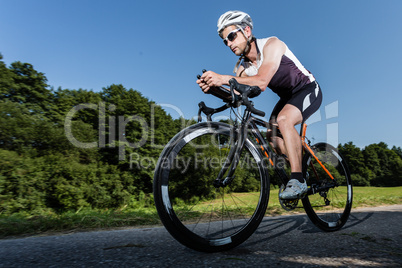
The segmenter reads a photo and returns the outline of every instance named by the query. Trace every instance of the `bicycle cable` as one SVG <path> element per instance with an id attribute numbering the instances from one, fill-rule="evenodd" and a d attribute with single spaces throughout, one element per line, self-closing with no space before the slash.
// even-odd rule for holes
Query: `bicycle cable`
<path id="1" fill-rule="evenodd" d="M 232 111 L 238 121 L 241 121 L 242 120 L 240 116 L 235 110 L 232 106 L 231 109 L 230 118 L 232 121 L 231 115 L 232 113 Z"/>

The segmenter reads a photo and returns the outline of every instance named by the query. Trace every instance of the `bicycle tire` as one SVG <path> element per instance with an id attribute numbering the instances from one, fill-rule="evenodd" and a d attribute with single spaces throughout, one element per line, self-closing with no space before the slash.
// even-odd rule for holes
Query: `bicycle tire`
<path id="1" fill-rule="evenodd" d="M 228 153 L 228 144 L 233 144 L 233 127 L 227 124 L 219 122 L 204 122 L 189 127 L 181 131 L 167 144 L 158 161 L 154 176 L 154 196 L 156 208 L 162 222 L 171 235 L 182 244 L 194 250 L 205 252 L 216 252 L 230 249 L 240 244 L 250 237 L 259 225 L 265 214 L 269 197 L 269 176 L 261 153 L 249 139 L 246 140 L 239 165 L 235 172 L 236 176 L 232 183 L 224 188 L 215 188 L 212 183 L 221 169 L 220 164 L 205 166 L 200 161 L 219 154 L 221 164 L 227 154 L 221 156 L 221 152 Z M 241 186 L 245 182 L 256 187 L 255 192 L 248 194 L 241 193 Z M 240 208 L 240 202 L 247 205 Z M 189 164 L 184 168 L 185 162 Z M 198 160 L 193 157 L 193 152 Z"/>
<path id="2" fill-rule="evenodd" d="M 336 148 L 326 143 L 319 143 L 311 147 L 315 155 L 335 179 L 333 180 L 310 153 L 306 153 L 303 159 L 303 171 L 309 188 L 310 194 L 306 196 L 302 199 L 303 206 L 310 220 L 319 228 L 328 232 L 338 230 L 344 226 L 348 219 L 352 207 L 353 197 L 353 190 L 350 173 L 346 162 Z"/>

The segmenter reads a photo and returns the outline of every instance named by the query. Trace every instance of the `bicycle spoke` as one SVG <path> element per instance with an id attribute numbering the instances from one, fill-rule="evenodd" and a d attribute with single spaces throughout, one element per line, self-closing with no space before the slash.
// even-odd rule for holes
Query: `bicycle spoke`
<path id="1" fill-rule="evenodd" d="M 165 155 L 161 156 L 167 163 L 161 162 L 166 168 L 155 171 L 157 183 L 164 183 L 162 195 L 158 198 L 159 191 L 155 191 L 156 201 L 160 200 L 158 212 L 166 226 L 176 239 L 190 247 L 212 250 L 214 248 L 228 247 L 245 239 L 250 236 L 264 216 L 269 194 L 268 188 L 269 184 L 267 171 L 263 165 L 262 156 L 253 144 L 247 140 L 242 151 L 240 161 L 246 163 L 237 167 L 231 176 L 232 180 L 226 185 L 213 185 L 224 164 L 233 160 L 226 158 L 234 144 L 230 135 L 233 131 L 230 126 L 222 123 L 208 123 L 204 128 L 202 124 L 194 126 L 194 131 L 186 131 Z M 242 194 L 243 183 L 247 181 L 258 193 L 258 198 L 244 199 L 253 194 Z M 187 165 L 175 165 L 179 160 Z M 223 178 L 226 178 L 227 174 L 223 174 Z M 240 237 L 235 239 L 231 237 Z"/>
<path id="2" fill-rule="evenodd" d="M 331 145 L 321 143 L 315 146 L 315 156 L 319 159 L 320 164 L 311 156 L 307 155 L 303 165 L 308 168 L 304 171 L 311 176 L 308 176 L 308 185 L 314 189 L 315 185 L 319 188 L 318 193 L 311 194 L 302 200 L 306 212 L 312 221 L 319 227 L 324 230 L 329 231 L 336 230 L 340 228 L 345 224 L 350 212 L 352 201 L 350 174 L 341 157 Z M 328 170 L 336 181 L 334 181 L 327 173 Z M 324 169 L 321 165 L 326 166 Z M 334 186 L 335 184 L 340 186 Z"/>
<path id="3" fill-rule="evenodd" d="M 241 201 L 243 200 L 241 200 L 232 195 L 231 196 L 231 197 L 233 201 L 233 203 L 234 203 L 242 218 L 243 219 L 245 219 L 246 218 L 241 209 L 239 205 L 237 204 L 235 199 L 237 199 L 242 202 L 244 204 L 246 203 Z"/>

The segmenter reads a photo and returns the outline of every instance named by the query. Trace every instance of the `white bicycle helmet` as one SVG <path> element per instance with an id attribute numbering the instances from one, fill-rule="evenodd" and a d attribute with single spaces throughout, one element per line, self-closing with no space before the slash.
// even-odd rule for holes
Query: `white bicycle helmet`
<path id="1" fill-rule="evenodd" d="M 227 27 L 233 25 L 242 25 L 249 26 L 252 30 L 253 26 L 253 23 L 250 16 L 246 13 L 241 11 L 234 10 L 236 11 L 229 11 L 220 16 L 220 17 L 217 24 L 218 30 L 217 30 L 219 35 L 221 36 L 222 31 Z"/>
<path id="2" fill-rule="evenodd" d="M 244 27 L 249 26 L 252 30 L 253 28 L 253 23 L 251 18 L 247 13 L 240 11 L 234 10 L 236 11 L 229 11 L 220 16 L 220 17 L 217 24 L 219 37 L 223 38 L 222 33 L 225 28 L 232 25 L 236 25 L 241 31 L 247 40 L 247 45 L 244 50 L 241 56 L 236 64 L 234 69 L 233 72 L 237 74 L 238 67 L 240 63 L 251 48 L 251 44 L 255 39 L 253 35 L 251 35 L 247 37 L 243 29 Z"/>

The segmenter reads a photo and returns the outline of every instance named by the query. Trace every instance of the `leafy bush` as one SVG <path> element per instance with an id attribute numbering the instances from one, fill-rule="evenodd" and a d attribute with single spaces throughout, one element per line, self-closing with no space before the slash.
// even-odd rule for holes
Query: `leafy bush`
<path id="1" fill-rule="evenodd" d="M 184 119 L 174 120 L 159 106 L 145 98 L 139 91 L 125 88 L 121 85 L 112 85 L 97 92 L 80 89 L 76 90 L 62 89 L 54 90 L 48 85 L 45 75 L 35 70 L 30 63 L 13 62 L 8 68 L 4 63 L 0 54 L 0 214 L 31 213 L 75 211 L 87 208 L 99 209 L 152 206 L 152 182 L 154 166 L 163 147 L 182 127 L 195 123 Z M 351 143 L 339 145 L 339 150 L 345 157 L 349 164 L 354 185 L 393 186 L 402 185 L 402 149 L 394 147 L 390 149 L 383 143 L 370 145 L 362 150 Z M 194 191 L 202 198 L 210 198 L 212 187 L 207 176 L 208 170 L 190 168 L 186 174 L 189 178 L 196 177 L 191 186 L 182 183 L 180 169 L 171 173 L 177 172 L 176 181 L 172 180 L 172 192 L 176 191 L 178 200 L 194 200 Z M 247 165 L 238 169 L 239 178 L 231 185 L 239 192 L 254 191 L 258 189 L 258 174 L 251 174 Z M 82 144 L 95 144 L 91 149 L 74 145 L 71 141 L 71 135 Z M 218 154 L 211 148 L 204 156 L 214 159 Z M 277 184 L 278 180 L 270 168 L 271 183 Z M 139 143 L 146 136 L 139 148 L 132 148 L 125 145 Z M 182 152 L 184 157 L 197 153 L 191 150 Z M 131 155 L 136 155 L 136 163 L 130 160 Z M 86 109 L 75 109 L 83 104 Z M 64 121 L 70 113 L 69 122 Z M 124 122 L 124 129 L 120 128 Z"/>

